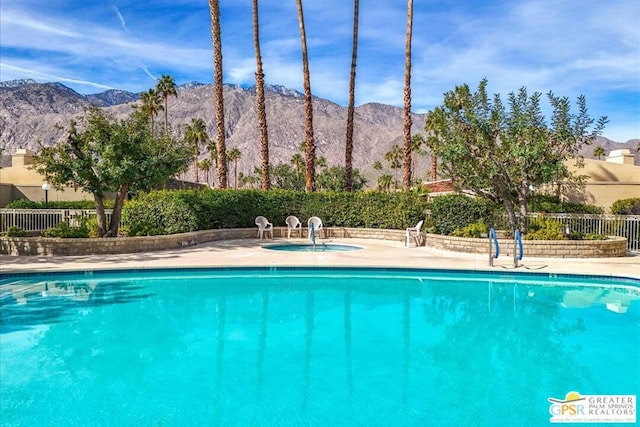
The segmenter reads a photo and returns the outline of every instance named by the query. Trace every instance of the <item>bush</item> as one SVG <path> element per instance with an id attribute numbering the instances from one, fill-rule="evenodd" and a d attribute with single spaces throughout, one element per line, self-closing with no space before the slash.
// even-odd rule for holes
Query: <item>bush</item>
<path id="1" fill-rule="evenodd" d="M 471 224 L 463 228 L 459 228 L 455 230 L 450 234 L 453 236 L 459 237 L 474 238 L 479 238 L 483 236 L 487 236 L 489 232 L 489 227 L 482 221 L 475 223 Z"/>
<path id="2" fill-rule="evenodd" d="M 123 222 L 127 224 L 126 233 L 131 236 L 159 235 L 181 233 L 197 230 L 198 221 L 197 212 L 197 207 L 192 208 L 179 196 L 186 191 L 168 191 L 164 190 L 141 195 L 137 198 L 126 203 L 122 213 Z"/>
<path id="3" fill-rule="evenodd" d="M 12 226 L 13 227 L 9 227 L 6 233 L 7 238 L 8 237 L 26 237 L 27 235 L 26 231 L 20 227 Z"/>
<path id="4" fill-rule="evenodd" d="M 484 199 L 477 199 L 461 195 L 447 195 L 435 198 L 431 208 L 431 221 L 433 225 L 435 233 L 449 235 L 457 229 L 462 229 L 474 223 L 483 222 L 490 225 L 493 221 L 493 216 L 498 206 Z"/>
<path id="5" fill-rule="evenodd" d="M 527 240 L 568 240 L 568 236 L 564 232 L 564 228 L 561 222 L 556 220 L 542 217 L 539 217 L 529 223 L 529 227 L 527 232 L 524 237 Z"/>
<path id="6" fill-rule="evenodd" d="M 89 238 L 89 231 L 86 224 L 81 223 L 81 225 L 77 227 L 72 227 L 66 222 L 60 222 L 55 226 L 48 229 L 44 230 L 43 235 L 44 237 L 63 238 Z"/>
<path id="7" fill-rule="evenodd" d="M 640 198 L 629 198 L 625 199 L 621 199 L 614 202 L 610 209 L 612 214 L 625 215 L 640 215 Z"/>

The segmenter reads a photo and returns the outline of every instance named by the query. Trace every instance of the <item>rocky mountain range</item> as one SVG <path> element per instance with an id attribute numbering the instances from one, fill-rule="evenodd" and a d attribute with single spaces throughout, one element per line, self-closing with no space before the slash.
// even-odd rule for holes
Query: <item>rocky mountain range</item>
<path id="1" fill-rule="evenodd" d="M 8 165 L 8 156 L 17 149 L 26 148 L 37 151 L 41 143 L 46 146 L 52 145 L 65 136 L 60 126 L 66 126 L 72 118 L 80 116 L 91 106 L 100 107 L 117 117 L 125 117 L 131 112 L 133 104 L 138 100 L 139 94 L 114 89 L 91 95 L 82 95 L 60 83 L 38 83 L 32 80 L 19 80 L 0 83 L 0 146 L 4 146 L 3 166 Z M 354 165 L 370 178 L 374 177 L 373 162 L 384 159 L 384 154 L 395 144 L 402 145 L 403 109 L 388 105 L 371 103 L 355 107 Z M 267 86 L 266 101 L 271 163 L 286 162 L 297 152 L 305 137 L 304 108 L 303 94 L 281 86 Z M 260 151 L 255 102 L 255 89 L 229 85 L 224 86 L 226 141 L 228 149 L 237 148 L 243 153 L 237 169 L 247 174 L 260 164 Z M 178 97 L 169 97 L 168 108 L 169 121 L 175 134 L 181 134 L 185 124 L 198 117 L 204 119 L 210 136 L 215 137 L 214 91 L 211 85 L 194 82 L 178 86 Z M 314 130 L 318 156 L 325 156 L 329 165 L 342 165 L 344 161 L 344 144 L 346 129 L 346 108 L 325 99 L 314 98 Z M 607 151 L 619 148 L 629 148 L 636 152 L 639 140 L 620 143 L 601 138 L 596 142 Z M 413 114 L 413 133 L 423 133 L 425 114 Z M 426 176 L 430 160 L 426 155 L 418 161 L 418 175 Z M 585 157 L 593 157 L 593 146 L 585 148 Z M 163 121 L 162 113 L 157 120 Z M 635 156 L 638 163 L 640 156 Z"/>

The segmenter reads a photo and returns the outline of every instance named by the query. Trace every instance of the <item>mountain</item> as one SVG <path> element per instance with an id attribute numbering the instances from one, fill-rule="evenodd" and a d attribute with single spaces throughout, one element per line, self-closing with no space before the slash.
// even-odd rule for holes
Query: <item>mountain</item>
<path id="1" fill-rule="evenodd" d="M 19 148 L 28 148 L 37 151 L 40 143 L 48 147 L 64 137 L 64 130 L 58 126 L 66 127 L 71 119 L 82 115 L 88 107 L 97 106 L 118 117 L 127 117 L 139 95 L 124 91 L 113 90 L 91 95 L 82 95 L 59 83 L 40 84 L 30 80 L 0 83 L 0 146 L 5 145 L 3 165 L 7 164 L 7 156 Z M 375 161 L 383 160 L 385 153 L 395 144 L 402 145 L 403 109 L 389 105 L 370 103 L 355 108 L 354 165 L 372 180 L 375 175 L 372 166 Z M 271 163 L 287 162 L 298 150 L 305 138 L 304 105 L 303 93 L 282 86 L 268 84 L 265 88 Z M 224 85 L 226 142 L 228 148 L 238 148 L 242 154 L 237 170 L 247 174 L 260 164 L 259 133 L 257 127 L 254 87 L 245 88 L 235 85 Z M 213 85 L 191 82 L 178 87 L 178 96 L 169 98 L 168 106 L 169 120 L 174 132 L 181 133 L 184 126 L 196 117 L 204 118 L 210 137 L 216 137 Z M 318 156 L 325 156 L 330 166 L 344 164 L 344 142 L 346 131 L 346 108 L 327 100 L 315 97 L 314 102 L 314 130 Z M 594 146 L 586 147 L 583 153 L 586 157 L 593 157 L 593 147 L 601 144 L 606 151 L 619 148 L 630 148 L 635 151 L 640 140 L 633 140 L 624 145 L 601 137 Z M 423 133 L 425 114 L 414 114 L 412 133 Z M 418 163 L 418 174 L 424 175 L 429 167 L 429 157 L 421 157 Z M 163 117 L 161 113 L 157 120 L 162 123 Z"/>
<path id="2" fill-rule="evenodd" d="M 86 95 L 85 99 L 95 106 L 100 107 L 105 107 L 137 101 L 139 98 L 140 94 L 116 89 L 112 89 L 101 93 L 96 94 Z"/>

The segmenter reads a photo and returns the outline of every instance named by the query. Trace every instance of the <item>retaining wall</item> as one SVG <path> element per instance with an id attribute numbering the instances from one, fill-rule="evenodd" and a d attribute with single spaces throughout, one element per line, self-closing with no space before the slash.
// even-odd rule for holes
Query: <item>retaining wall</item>
<path id="1" fill-rule="evenodd" d="M 256 238 L 256 228 L 220 229 L 160 236 L 72 239 L 33 237 L 0 237 L 0 254 L 20 256 L 62 256 L 131 253 L 183 248 L 211 241 L 237 239 Z M 534 257 L 556 257 L 579 258 L 617 257 L 626 255 L 626 238 L 611 237 L 607 240 L 599 241 L 523 241 L 524 255 Z M 423 238 L 424 245 L 438 249 L 461 252 L 488 254 L 490 240 L 466 238 L 429 234 L 425 234 Z M 323 229 L 322 238 L 353 238 L 404 241 L 404 230 L 395 230 L 360 228 L 327 227 Z M 514 242 L 510 239 L 500 239 L 499 243 L 501 254 L 509 255 L 514 253 Z M 280 238 L 286 237 L 286 228 L 276 227 L 274 231 L 274 237 Z M 307 237 L 307 230 L 303 229 L 303 237 Z M 291 237 L 299 237 L 297 233 Z"/>
<path id="2" fill-rule="evenodd" d="M 623 237 L 609 236 L 608 240 L 556 240 L 552 241 L 532 240 L 522 240 L 524 257 L 582 258 L 617 257 L 625 256 L 626 251 L 627 239 Z M 430 234 L 426 234 L 426 245 L 438 249 L 470 253 L 489 254 L 489 245 L 494 243 L 487 238 L 483 239 L 467 238 Z M 513 239 L 497 239 L 501 255 L 513 255 L 515 250 L 515 244 Z"/>

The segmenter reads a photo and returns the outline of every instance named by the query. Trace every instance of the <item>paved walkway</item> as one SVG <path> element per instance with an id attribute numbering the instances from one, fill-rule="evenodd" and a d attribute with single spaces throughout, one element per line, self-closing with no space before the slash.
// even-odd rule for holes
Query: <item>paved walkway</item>
<path id="1" fill-rule="evenodd" d="M 365 239 L 326 239 L 325 243 L 349 244 L 363 246 L 362 250 L 343 252 L 292 252 L 268 250 L 263 245 L 276 242 L 286 242 L 286 239 L 264 240 L 247 239 L 212 242 L 182 249 L 130 254 L 57 257 L 28 257 L 0 256 L 0 273 L 21 272 L 131 268 L 231 266 L 384 266 L 484 270 L 513 270 L 513 255 L 503 254 L 494 262 L 495 266 L 490 268 L 488 255 L 466 254 L 412 246 L 406 249 L 403 242 Z M 640 255 L 615 258 L 570 259 L 548 258 L 529 258 L 525 255 L 516 271 L 607 275 L 640 278 Z M 308 243 L 307 240 L 291 239 L 291 242 Z"/>

